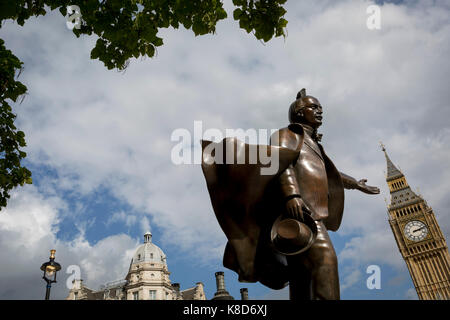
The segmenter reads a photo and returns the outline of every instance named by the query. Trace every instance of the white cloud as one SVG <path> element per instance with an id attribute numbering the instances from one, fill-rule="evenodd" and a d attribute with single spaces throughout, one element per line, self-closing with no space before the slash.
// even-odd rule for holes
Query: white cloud
<path id="1" fill-rule="evenodd" d="M 149 231 L 151 231 L 150 223 L 148 218 L 147 217 L 143 217 L 145 218 L 141 219 L 140 227 L 141 229 L 141 233 L 144 234 Z"/>
<path id="2" fill-rule="evenodd" d="M 354 285 L 359 282 L 364 281 L 364 279 L 362 279 L 362 274 L 360 270 L 356 269 L 355 269 L 346 274 L 346 276 L 341 280 L 340 287 L 342 292 L 348 288 L 353 286 Z"/>
<path id="3" fill-rule="evenodd" d="M 60 210 L 65 207 L 64 200 L 56 198 L 45 198 L 37 192 L 36 188 L 32 186 L 26 186 L 18 192 L 14 192 L 7 208 L 0 213 L 0 267 L 3 271 L 0 275 L 0 281 L 2 285 L 0 291 L 0 299 L 43 299 L 45 292 L 45 282 L 41 279 L 42 273 L 40 269 L 41 264 L 49 260 L 50 249 L 56 249 L 56 260 L 63 266 L 57 277 L 57 283 L 52 286 L 51 298 L 62 299 L 68 295 L 66 280 L 70 275 L 65 272 L 70 265 L 78 265 L 81 270 L 81 277 L 90 288 L 96 289 L 105 282 L 123 278 L 126 274 L 133 253 L 139 242 L 123 234 L 109 236 L 99 241 L 94 245 L 89 244 L 81 231 L 75 240 L 69 242 L 58 240 L 56 236 L 57 230 L 55 226 L 58 222 Z"/>
<path id="4" fill-rule="evenodd" d="M 135 225 L 137 222 L 137 216 L 125 213 L 122 209 L 121 211 L 117 212 L 116 212 L 107 220 L 106 225 L 109 225 L 116 222 L 122 222 L 128 227 Z"/>

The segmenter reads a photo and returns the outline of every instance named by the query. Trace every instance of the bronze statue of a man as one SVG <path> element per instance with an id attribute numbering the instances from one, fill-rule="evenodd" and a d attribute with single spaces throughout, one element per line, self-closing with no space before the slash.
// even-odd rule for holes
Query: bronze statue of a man
<path id="1" fill-rule="evenodd" d="M 338 171 L 323 150 L 317 130 L 322 123 L 322 106 L 316 98 L 307 95 L 303 88 L 289 108 L 289 126 L 278 130 L 272 137 L 270 146 L 257 145 L 259 149 L 264 148 L 267 154 L 278 154 L 278 171 L 271 175 L 261 175 L 260 170 L 263 165 L 259 162 L 252 164 L 248 162 L 222 164 L 211 161 L 220 149 L 225 154 L 233 150 L 234 161 L 238 155 L 250 153 L 251 146 L 233 138 L 227 138 L 211 147 L 211 142 L 203 140 L 203 158 L 202 167 L 206 180 L 214 211 L 220 225 L 228 239 L 223 261 L 224 266 L 237 272 L 241 281 L 254 282 L 258 281 L 273 289 L 280 289 L 289 284 L 291 300 L 314 299 L 340 299 L 337 256 L 326 230 L 336 231 L 341 223 L 344 205 L 344 189 L 356 189 L 369 194 L 378 194 L 380 189 L 365 185 L 366 179 L 358 181 L 351 177 Z M 274 249 L 273 240 L 270 235 L 274 225 L 281 216 L 303 222 L 309 219 L 314 224 L 315 238 L 307 250 L 297 254 L 283 254 Z"/>

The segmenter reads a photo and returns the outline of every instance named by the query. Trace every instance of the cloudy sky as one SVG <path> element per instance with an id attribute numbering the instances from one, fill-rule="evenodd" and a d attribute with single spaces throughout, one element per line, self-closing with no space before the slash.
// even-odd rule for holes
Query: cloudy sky
<path id="1" fill-rule="evenodd" d="M 273 291 L 259 284 L 240 284 L 235 274 L 222 266 L 222 255 L 226 239 L 215 220 L 200 165 L 173 165 L 170 151 L 178 143 L 170 140 L 173 130 L 184 128 L 192 132 L 191 147 L 196 151 L 199 146 L 193 135 L 194 121 L 202 121 L 203 129 L 252 128 L 274 129 L 287 126 L 287 110 L 300 88 L 319 98 L 324 108 L 323 144 L 327 153 L 341 171 L 381 188 L 381 195 L 371 196 L 355 191 L 347 191 L 344 218 L 340 231 L 330 233 L 338 254 L 342 299 L 418 299 L 388 224 L 385 199 L 390 200 L 385 178 L 386 164 L 378 142 L 383 141 L 392 160 L 401 168 L 413 190 L 421 194 L 433 209 L 447 240 L 450 233 L 449 200 L 447 196 L 450 186 L 450 116 L 448 83 L 450 74 L 450 4 L 446 1 L 378 2 L 381 10 L 381 30 L 369 30 L 365 24 L 369 16 L 365 11 L 372 1 L 343 0 L 287 1 L 288 36 L 263 44 L 241 29 L 232 18 L 232 1 L 224 1 L 229 17 L 217 25 L 217 34 L 195 37 L 190 30 L 160 30 L 164 43 L 156 58 L 132 60 L 126 72 L 108 71 L 100 61 L 89 59 L 96 37 L 76 38 L 66 26 L 65 19 L 58 11 L 27 21 L 23 28 L 9 21 L 0 28 L 0 36 L 25 65 L 20 79 L 29 89 L 23 104 L 14 105 L 19 127 L 26 133 L 28 157 L 25 165 L 33 171 L 33 184 L 15 190 L 7 208 L 0 212 L 0 299 L 42 299 L 46 290 L 38 267 L 48 259 L 50 249 L 55 248 L 57 260 L 63 267 L 51 298 L 62 299 L 67 296 L 68 266 L 78 265 L 86 286 L 96 289 L 105 282 L 121 279 L 126 275 L 131 257 L 148 229 L 152 231 L 154 242 L 167 253 L 172 282 L 180 282 L 183 290 L 200 281 L 204 283 L 207 297 L 211 298 L 215 291 L 214 271 L 225 270 L 227 290 L 238 299 L 240 287 L 248 287 L 252 299 L 288 299 L 287 290 Z M 381 269 L 381 290 L 368 290 L 366 268 L 377 264 Z"/>

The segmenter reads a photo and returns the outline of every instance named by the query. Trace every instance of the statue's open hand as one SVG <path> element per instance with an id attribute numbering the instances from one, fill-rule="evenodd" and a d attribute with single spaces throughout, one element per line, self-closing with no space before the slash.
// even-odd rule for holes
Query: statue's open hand
<path id="1" fill-rule="evenodd" d="M 368 186 L 365 184 L 367 181 L 367 179 L 362 179 L 357 182 L 357 189 L 365 193 L 370 194 L 378 194 L 380 193 L 380 189 L 377 187 L 372 186 Z"/>
<path id="2" fill-rule="evenodd" d="M 286 204 L 287 214 L 288 217 L 296 219 L 303 222 L 305 220 L 304 219 L 303 215 L 305 211 L 307 214 L 311 214 L 310 210 L 306 207 L 302 199 L 298 197 L 291 198 L 293 199 L 288 200 Z"/>

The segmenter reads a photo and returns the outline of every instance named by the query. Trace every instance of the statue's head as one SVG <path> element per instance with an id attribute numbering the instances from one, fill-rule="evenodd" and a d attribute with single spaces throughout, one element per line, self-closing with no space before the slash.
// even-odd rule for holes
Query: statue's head
<path id="1" fill-rule="evenodd" d="M 316 129 L 322 124 L 322 107 L 320 103 L 316 98 L 312 96 L 306 95 L 306 91 L 304 88 L 298 92 L 296 99 L 290 106 L 289 111 L 289 119 L 290 123 L 300 123 L 308 125 Z"/>

